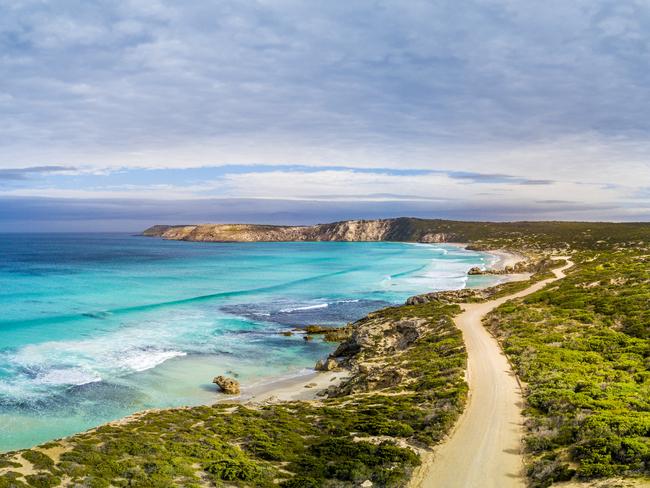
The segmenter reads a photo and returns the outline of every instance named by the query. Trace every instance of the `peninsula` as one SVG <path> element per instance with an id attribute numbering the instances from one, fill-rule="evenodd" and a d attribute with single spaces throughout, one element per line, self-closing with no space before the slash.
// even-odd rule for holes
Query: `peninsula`
<path id="1" fill-rule="evenodd" d="M 460 243 L 471 243 L 470 248 L 494 249 L 504 245 L 513 249 L 535 249 L 564 248 L 579 246 L 606 247 L 622 241 L 643 242 L 650 234 L 650 223 L 627 224 L 578 222 L 475 222 L 401 217 L 392 219 L 370 220 L 350 220 L 307 226 L 288 226 L 239 224 L 155 225 L 145 230 L 141 235 L 173 240 L 213 242 L 310 241 L 391 241 L 433 243 L 455 242 Z"/>

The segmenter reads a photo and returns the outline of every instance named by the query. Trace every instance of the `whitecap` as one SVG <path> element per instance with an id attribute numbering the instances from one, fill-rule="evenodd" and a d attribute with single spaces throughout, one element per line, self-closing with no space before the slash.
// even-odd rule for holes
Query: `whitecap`
<path id="1" fill-rule="evenodd" d="M 155 367 L 172 358 L 186 356 L 186 352 L 170 350 L 166 351 L 162 350 L 146 350 L 141 349 L 128 351 L 117 362 L 118 367 L 125 368 L 135 372 L 141 372 Z"/>
<path id="2" fill-rule="evenodd" d="M 45 385 L 62 385 L 60 386 L 71 385 L 78 386 L 91 383 L 98 382 L 102 380 L 101 376 L 94 372 L 76 368 L 63 368 L 59 369 L 53 369 L 47 370 L 42 373 L 38 374 L 34 380 L 36 384 Z"/>
<path id="3" fill-rule="evenodd" d="M 317 304 L 313 305 L 282 309 L 278 312 L 283 313 L 291 313 L 291 312 L 308 310 L 326 308 L 330 305 L 327 303 L 323 303 L 321 304 Z"/>

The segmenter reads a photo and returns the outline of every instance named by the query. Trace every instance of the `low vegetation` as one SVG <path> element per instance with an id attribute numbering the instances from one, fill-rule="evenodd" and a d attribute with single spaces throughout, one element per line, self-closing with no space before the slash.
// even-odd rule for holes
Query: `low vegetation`
<path id="1" fill-rule="evenodd" d="M 621 247 L 610 251 L 583 251 L 573 257 L 577 264 L 567 277 L 524 299 L 508 302 L 487 317 L 486 324 L 499 339 L 525 386 L 527 429 L 525 444 L 529 460 L 528 473 L 532 486 L 542 487 L 573 478 L 590 479 L 617 476 L 648 476 L 650 472 L 650 257 L 647 250 Z"/>

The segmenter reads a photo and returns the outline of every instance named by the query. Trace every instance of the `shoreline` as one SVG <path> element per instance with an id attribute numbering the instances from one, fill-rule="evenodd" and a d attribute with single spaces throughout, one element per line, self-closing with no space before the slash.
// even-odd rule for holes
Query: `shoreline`
<path id="1" fill-rule="evenodd" d="M 347 370 L 333 371 L 322 371 L 310 370 L 309 372 L 268 379 L 263 382 L 241 386 L 241 393 L 237 395 L 230 395 L 222 394 L 217 388 L 215 392 L 216 398 L 212 401 L 199 403 L 202 405 L 211 405 L 219 403 L 239 403 L 245 405 L 276 403 L 290 401 L 317 401 L 320 394 L 330 386 L 335 386 L 350 374 Z M 507 266 L 511 266 L 526 259 L 522 254 L 502 249 L 485 251 L 475 251 L 493 256 L 496 260 L 490 265 L 491 269 L 503 269 Z M 513 281 L 524 281 L 530 278 L 530 273 L 517 273 L 513 274 L 494 275 L 495 283 L 483 284 L 477 288 L 484 288 Z M 421 243 L 427 245 L 434 246 L 442 244 L 455 246 L 465 249 L 468 243 Z M 153 410 L 167 410 L 167 407 L 162 409 L 150 409 L 133 413 L 134 416 Z M 190 408 L 185 406 L 169 408 Z M 119 422 L 123 419 L 119 419 L 113 422 Z"/>
<path id="2" fill-rule="evenodd" d="M 518 252 L 505 249 L 483 250 L 471 250 L 466 248 L 471 244 L 470 243 L 464 242 L 448 242 L 439 244 L 449 245 L 462 248 L 464 250 L 468 250 L 474 252 L 482 253 L 491 255 L 495 260 L 489 264 L 489 269 L 498 270 L 502 270 L 509 266 L 513 266 L 517 263 L 526 260 L 526 256 Z"/>
<path id="3" fill-rule="evenodd" d="M 491 269 L 502 270 L 508 267 L 512 267 L 519 262 L 526 260 L 525 256 L 519 253 L 514 252 L 503 249 L 488 251 L 483 251 L 496 257 L 496 261 L 491 264 Z"/>
<path id="4" fill-rule="evenodd" d="M 182 405 L 174 407 L 153 408 L 140 410 L 129 415 L 107 422 L 98 425 L 82 432 L 89 432 L 106 425 L 122 425 L 138 418 L 142 415 L 151 412 L 190 408 L 201 405 L 206 406 L 223 403 L 235 403 L 245 405 L 252 405 L 269 404 L 294 401 L 306 401 L 311 402 L 318 401 L 319 397 L 328 387 L 337 385 L 350 374 L 348 370 L 331 371 L 321 371 L 311 370 L 306 373 L 297 372 L 293 375 L 267 379 L 262 382 L 241 386 L 241 393 L 237 395 L 223 395 L 215 385 L 215 398 L 208 401 L 199 402 L 195 405 Z M 502 269 L 524 259 L 523 255 L 505 250 L 474 251 L 494 256 L 495 261 L 488 266 L 492 269 Z M 495 283 L 483 284 L 475 288 L 484 288 L 512 281 L 521 281 L 529 278 L 529 273 L 494 275 Z M 422 243 L 434 246 L 442 244 L 458 247 L 465 249 L 468 243 Z M 72 434 L 61 438 L 47 440 L 45 443 L 63 440 L 77 434 Z M 39 444 L 30 446 L 36 448 Z M 0 451 L 1 453 L 10 451 Z"/>
<path id="5" fill-rule="evenodd" d="M 216 390 L 214 394 L 219 395 L 215 401 L 199 403 L 195 405 L 184 405 L 175 407 L 153 408 L 141 410 L 115 420 L 101 424 L 83 432 L 91 432 L 103 426 L 124 425 L 148 413 L 177 410 L 190 409 L 200 406 L 209 406 L 218 404 L 229 403 L 252 406 L 295 401 L 317 401 L 320 393 L 324 391 L 330 386 L 334 386 L 349 375 L 346 370 L 321 372 L 315 371 L 272 380 L 262 383 L 241 388 L 242 392 L 238 395 L 228 395 Z M 62 441 L 76 434 L 57 439 L 53 439 L 46 442 Z"/>
<path id="6" fill-rule="evenodd" d="M 224 395 L 213 403 L 235 402 L 245 404 L 274 403 L 288 401 L 316 401 L 319 395 L 330 386 L 337 384 L 350 373 L 346 370 L 321 372 L 315 370 L 305 374 L 299 374 L 286 378 L 273 379 L 262 384 L 243 386 L 241 395 L 236 396 Z M 496 260 L 490 265 L 490 269 L 503 269 L 525 259 L 524 255 L 503 249 L 491 251 L 478 251 L 494 256 Z M 501 284 L 513 281 L 524 281 L 530 278 L 530 273 L 514 273 L 516 274 L 495 275 L 496 284 Z M 468 243 L 443 243 L 465 248 Z M 485 284 L 478 288 L 486 288 L 495 284 Z"/>

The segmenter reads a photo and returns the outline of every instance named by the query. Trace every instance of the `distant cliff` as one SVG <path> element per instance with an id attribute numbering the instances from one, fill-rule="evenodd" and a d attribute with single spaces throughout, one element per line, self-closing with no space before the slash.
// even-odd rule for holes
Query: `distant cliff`
<path id="1" fill-rule="evenodd" d="M 452 241 L 458 236 L 444 232 L 427 232 L 410 224 L 417 219 L 399 218 L 401 219 L 369 220 L 354 220 L 308 226 L 284 226 L 241 224 L 211 224 L 171 226 L 157 225 L 144 231 L 142 235 L 174 240 L 224 242 L 292 241 L 399 241 L 444 242 Z"/>
<path id="2" fill-rule="evenodd" d="M 470 242 L 473 249 L 496 249 L 502 247 L 514 249 L 555 247 L 560 252 L 566 247 L 588 249 L 607 248 L 616 242 L 629 248 L 650 241 L 650 223 L 542 222 L 477 222 L 411 218 L 403 217 L 393 219 L 371 220 L 353 220 L 307 226 L 284 226 L 240 224 L 162 225 L 156 225 L 144 231 L 143 235 L 173 240 L 228 242 L 289 241 L 391 241 L 414 242 Z"/>

